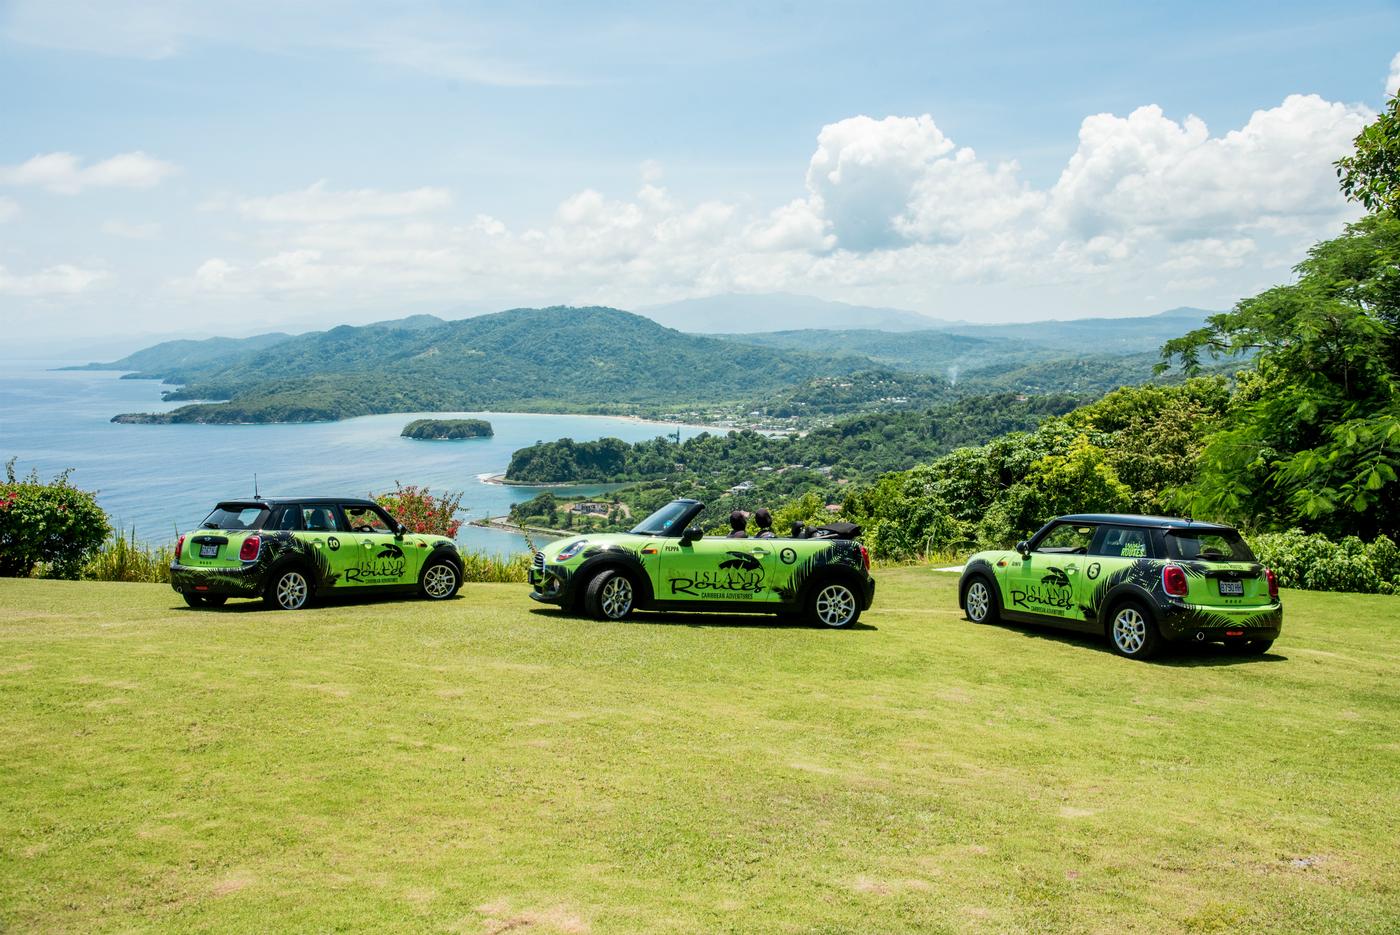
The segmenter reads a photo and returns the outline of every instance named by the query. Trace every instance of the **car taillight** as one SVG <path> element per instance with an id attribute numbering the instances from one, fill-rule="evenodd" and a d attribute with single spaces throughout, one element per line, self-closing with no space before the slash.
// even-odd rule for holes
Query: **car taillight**
<path id="1" fill-rule="evenodd" d="M 240 549 L 239 557 L 241 561 L 253 561 L 257 559 L 260 548 L 260 537 L 256 535 L 252 535 L 247 537 L 243 542 Z"/>
<path id="2" fill-rule="evenodd" d="M 1267 581 L 1269 598 L 1276 599 L 1279 597 L 1279 586 L 1277 577 L 1272 569 L 1265 569 L 1265 573 Z"/>
<path id="3" fill-rule="evenodd" d="M 1188 591 L 1187 577 L 1183 569 L 1179 565 L 1169 564 L 1163 567 L 1162 576 L 1163 587 L 1166 594 L 1176 597 L 1185 597 Z"/>
<path id="4" fill-rule="evenodd" d="M 182 534 L 178 537 L 175 552 L 175 559 L 178 560 L 181 558 L 183 543 L 185 540 L 185 535 Z"/>
<path id="5" fill-rule="evenodd" d="M 870 559 L 868 549 L 862 544 L 860 547 L 860 552 L 864 569 L 869 572 L 870 566 Z"/>

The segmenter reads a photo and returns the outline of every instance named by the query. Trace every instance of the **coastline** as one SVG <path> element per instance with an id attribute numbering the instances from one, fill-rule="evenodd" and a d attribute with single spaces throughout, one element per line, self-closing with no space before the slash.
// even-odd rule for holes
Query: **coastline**
<path id="1" fill-rule="evenodd" d="M 488 516 L 483 518 L 469 521 L 469 525 L 485 528 L 490 528 L 528 537 L 532 535 L 552 539 L 564 538 L 578 533 L 564 530 L 559 530 L 543 527 L 518 525 L 510 522 L 508 516 L 496 517 Z"/>

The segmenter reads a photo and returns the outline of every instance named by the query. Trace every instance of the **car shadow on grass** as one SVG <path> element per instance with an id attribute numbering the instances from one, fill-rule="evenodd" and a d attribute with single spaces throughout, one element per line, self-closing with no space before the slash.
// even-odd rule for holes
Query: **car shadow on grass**
<path id="1" fill-rule="evenodd" d="M 1146 661 L 1150 664 L 1178 667 L 1226 666 L 1287 661 L 1287 657 L 1273 651 L 1260 655 L 1246 655 L 1215 643 L 1167 643 L 1155 658 Z M 1098 635 L 1006 621 L 991 626 L 1029 638 L 1057 642 L 1107 654 L 1114 654 L 1106 639 Z"/>
<path id="2" fill-rule="evenodd" d="M 391 594 L 364 594 L 326 598 L 317 598 L 307 604 L 302 610 L 314 610 L 320 608 L 356 607 L 361 606 L 369 607 L 386 604 L 418 603 L 429 604 L 453 603 L 464 599 L 460 593 L 444 600 L 427 601 L 415 594 Z M 263 612 L 277 614 L 294 614 L 301 611 L 287 611 L 267 605 L 261 598 L 249 599 L 235 599 L 219 607 L 191 607 L 183 603 L 170 605 L 171 610 L 195 613 L 218 614 Z"/>
<path id="3" fill-rule="evenodd" d="M 636 613 L 618 625 L 635 626 L 654 625 L 699 627 L 766 628 L 801 629 L 838 632 L 855 631 L 878 631 L 877 627 L 860 621 L 842 628 L 818 627 L 799 619 L 787 619 L 768 614 L 736 614 L 691 612 L 645 611 Z M 534 615 L 563 620 L 587 620 L 591 618 L 556 609 L 534 608 L 530 611 Z"/>

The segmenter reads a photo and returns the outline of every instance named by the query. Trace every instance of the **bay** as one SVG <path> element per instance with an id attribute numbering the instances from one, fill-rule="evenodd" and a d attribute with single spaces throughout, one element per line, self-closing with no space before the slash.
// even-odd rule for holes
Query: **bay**
<path id="1" fill-rule="evenodd" d="M 0 461 L 16 455 L 21 474 L 35 467 L 43 480 L 70 467 L 74 485 L 92 491 L 114 522 L 147 543 L 167 542 L 202 519 L 216 501 L 252 495 L 254 473 L 263 496 L 365 496 L 391 490 L 396 483 L 426 485 L 434 491 L 462 490 L 466 518 L 505 515 L 511 504 L 532 498 L 540 489 L 486 483 L 485 477 L 504 472 L 515 449 L 567 436 L 581 442 L 610 436 L 636 442 L 680 431 L 682 439 L 699 434 L 703 428 L 614 417 L 525 413 L 401 413 L 367 416 L 330 423 L 255 425 L 122 425 L 109 422 L 117 412 L 166 411 L 180 404 L 162 403 L 158 381 L 121 380 L 119 373 L 53 370 L 76 361 L 0 360 Z M 496 433 L 491 438 L 444 441 L 407 440 L 398 434 L 409 420 L 464 417 L 488 419 Z M 464 524 L 458 539 L 464 548 L 502 555 L 525 550 L 524 538 L 507 532 Z M 569 487 L 570 491 L 595 496 L 609 487 Z"/>

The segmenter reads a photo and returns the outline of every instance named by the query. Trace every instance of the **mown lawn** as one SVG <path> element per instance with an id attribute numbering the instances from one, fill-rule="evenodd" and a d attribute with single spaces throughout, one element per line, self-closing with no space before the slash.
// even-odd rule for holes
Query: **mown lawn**
<path id="1" fill-rule="evenodd" d="M 270 614 L 250 605 L 192 612 L 165 586 L 25 581 L 0 582 L 0 931 L 396 930 L 474 932 L 1171 932 L 1175 931 L 1396 932 L 1400 914 L 1400 599 L 1288 592 L 1284 638 L 1261 660 L 1201 650 L 1153 665 L 1122 660 L 1084 638 L 966 623 L 955 610 L 954 575 L 902 568 L 882 573 L 876 608 L 855 631 L 817 631 L 731 617 L 653 617 L 618 625 L 567 618 L 528 602 L 522 586 L 473 585 L 448 605 L 399 601 Z"/>

